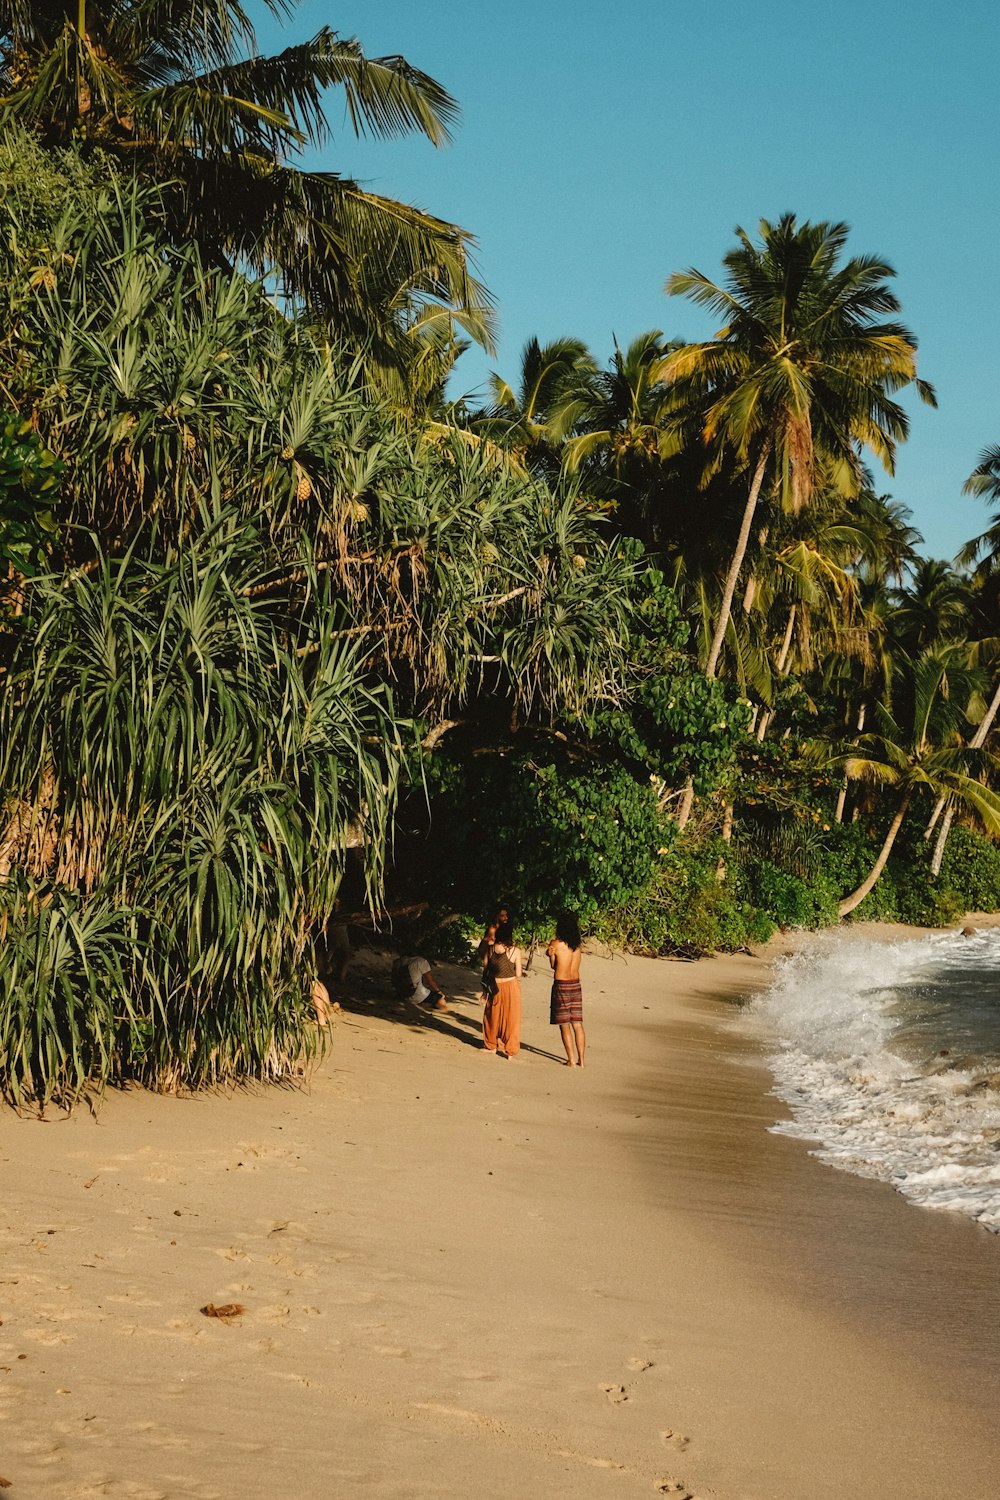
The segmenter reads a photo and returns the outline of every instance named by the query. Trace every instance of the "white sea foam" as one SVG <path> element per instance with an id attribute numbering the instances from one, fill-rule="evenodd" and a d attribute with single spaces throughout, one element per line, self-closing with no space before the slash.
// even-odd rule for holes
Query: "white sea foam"
<path id="1" fill-rule="evenodd" d="M 774 1125 L 774 1131 L 818 1142 L 816 1156 L 845 1171 L 889 1182 L 916 1205 L 966 1213 L 990 1229 L 1000 1232 L 1000 929 L 968 938 L 943 934 L 899 943 L 874 942 L 847 934 L 823 935 L 779 965 L 772 987 L 752 1003 L 747 1014 L 763 1032 L 778 1095 L 789 1105 L 793 1119 Z"/>

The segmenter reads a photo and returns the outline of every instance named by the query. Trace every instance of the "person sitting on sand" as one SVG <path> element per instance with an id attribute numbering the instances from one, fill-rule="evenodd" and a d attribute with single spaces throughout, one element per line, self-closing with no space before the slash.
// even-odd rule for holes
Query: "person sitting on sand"
<path id="1" fill-rule="evenodd" d="M 565 912 L 558 918 L 555 936 L 548 945 L 547 955 L 554 974 L 550 1005 L 550 1024 L 558 1025 L 565 1050 L 567 1066 L 584 1066 L 586 1039 L 583 1023 L 582 990 L 579 976 L 582 953 L 582 940 L 578 920 L 573 914 Z"/>
<path id="2" fill-rule="evenodd" d="M 328 1025 L 333 1020 L 334 1008 L 327 986 L 317 977 L 311 984 L 311 1001 L 315 1009 L 316 1023 L 320 1026 Z"/>
<path id="3" fill-rule="evenodd" d="M 483 1046 L 486 1051 L 513 1059 L 520 1051 L 521 1005 L 520 980 L 522 976 L 521 951 L 514 945 L 512 924 L 507 921 L 498 923 L 488 956 L 486 970 L 492 984 L 485 1003 L 483 1019 Z"/>
<path id="4" fill-rule="evenodd" d="M 445 996 L 432 973 L 430 964 L 424 957 L 415 956 L 406 961 L 406 968 L 412 987 L 411 997 L 418 1004 L 432 1010 L 441 1011 L 448 1009 Z"/>

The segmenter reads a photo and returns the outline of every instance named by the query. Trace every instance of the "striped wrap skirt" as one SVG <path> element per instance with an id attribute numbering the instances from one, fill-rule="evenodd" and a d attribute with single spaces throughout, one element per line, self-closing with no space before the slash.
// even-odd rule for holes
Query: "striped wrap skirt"
<path id="1" fill-rule="evenodd" d="M 583 1023 L 583 998 L 580 980 L 557 980 L 553 983 L 550 1001 L 550 1024 L 557 1025 Z"/>

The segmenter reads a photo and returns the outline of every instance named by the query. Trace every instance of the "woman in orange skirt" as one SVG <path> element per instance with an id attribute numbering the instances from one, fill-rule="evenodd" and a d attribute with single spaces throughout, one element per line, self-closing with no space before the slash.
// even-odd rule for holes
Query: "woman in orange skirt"
<path id="1" fill-rule="evenodd" d="M 487 1052 L 514 1058 L 520 1049 L 521 1008 L 520 980 L 522 976 L 522 959 L 520 950 L 514 945 L 512 924 L 508 921 L 498 923 L 487 961 L 488 994 L 484 1008 L 483 1027 L 483 1046 Z"/>

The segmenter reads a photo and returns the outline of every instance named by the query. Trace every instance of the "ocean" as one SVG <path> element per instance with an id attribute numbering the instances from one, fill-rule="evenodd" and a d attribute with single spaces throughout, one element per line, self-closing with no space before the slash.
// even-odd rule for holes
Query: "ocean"
<path id="1" fill-rule="evenodd" d="M 799 953 L 779 961 L 772 986 L 748 1004 L 744 1016 L 763 1043 L 778 1095 L 788 1105 L 792 1118 L 775 1123 L 773 1131 L 810 1141 L 817 1158 L 845 1171 L 888 1182 L 916 1206 L 964 1214 L 1000 1233 L 1000 928 L 966 936 L 937 933 L 913 940 L 886 942 L 844 932 L 818 935 Z"/>

